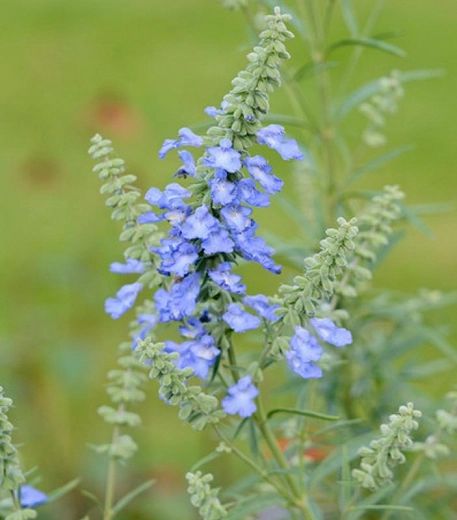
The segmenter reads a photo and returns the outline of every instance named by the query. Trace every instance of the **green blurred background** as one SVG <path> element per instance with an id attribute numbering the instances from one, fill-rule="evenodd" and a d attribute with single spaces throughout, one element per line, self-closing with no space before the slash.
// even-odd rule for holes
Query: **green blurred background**
<path id="1" fill-rule="evenodd" d="M 118 229 L 106 210 L 86 152 L 90 136 L 98 130 L 111 138 L 144 189 L 151 185 L 164 186 L 176 166 L 175 159 L 159 163 L 156 151 L 165 137 L 173 137 L 179 127 L 203 122 L 202 107 L 219 102 L 234 74 L 244 65 L 248 36 L 242 14 L 225 11 L 217 0 L 74 0 L 3 0 L 0 21 L 0 175 L 1 202 L 0 381 L 17 404 L 13 414 L 26 467 L 38 466 L 42 478 L 41 487 L 47 491 L 80 474 L 85 489 L 98 489 L 105 467 L 86 444 L 105 441 L 110 433 L 95 412 L 104 401 L 105 373 L 114 365 L 117 345 L 125 336 L 129 317 L 113 323 L 103 312 L 103 300 L 117 290 L 120 280 L 107 272 L 110 261 L 121 259 L 122 249 L 116 240 Z M 405 60 L 365 53 L 361 73 L 352 79 L 353 87 L 369 77 L 378 77 L 392 69 L 443 68 L 448 72 L 440 79 L 408 85 L 398 115 L 389 122 L 389 145 L 416 144 L 416 149 L 370 179 L 370 186 L 377 189 L 385 182 L 400 182 L 412 203 L 455 201 L 457 149 L 455 144 L 457 73 L 454 35 L 457 19 L 456 0 L 389 0 L 377 26 L 378 32 L 398 31 L 397 43 L 409 52 Z M 154 490 L 130 518 L 176 519 L 193 517 L 186 500 L 176 499 L 184 494 L 183 472 L 205 452 L 209 441 L 178 422 L 173 411 L 157 400 L 153 383 L 142 411 L 144 423 L 139 432 L 140 453 L 127 473 L 126 488 L 152 476 L 160 479 Z M 406 290 L 420 287 L 457 289 L 456 268 L 455 214 L 451 212 L 428 219 L 434 237 L 428 238 L 413 230 L 380 271 L 376 284 Z M 60 502 L 53 517 L 44 507 L 40 518 L 79 518 L 91 502 L 75 493 Z M 264 226 L 281 232 L 286 218 L 276 207 L 275 218 L 263 217 Z M 273 96 L 274 112 L 291 110 L 282 92 Z M 274 279 L 257 277 L 253 288 L 264 287 Z M 370 0 L 355 2 L 364 12 Z M 295 54 L 294 62 L 297 66 L 306 59 Z M 231 467 L 223 466 L 227 479 Z"/>

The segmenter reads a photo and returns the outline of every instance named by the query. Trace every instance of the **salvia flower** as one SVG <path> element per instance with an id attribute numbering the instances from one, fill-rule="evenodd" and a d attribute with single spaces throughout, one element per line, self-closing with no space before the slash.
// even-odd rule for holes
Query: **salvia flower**
<path id="1" fill-rule="evenodd" d="M 128 258 L 125 263 L 115 262 L 111 263 L 110 268 L 110 272 L 118 274 L 142 274 L 145 269 L 143 262 L 136 259 Z"/>
<path id="2" fill-rule="evenodd" d="M 163 288 L 156 291 L 154 299 L 159 316 L 159 322 L 179 321 L 185 318 L 192 316 L 196 306 L 196 302 L 200 288 L 200 276 L 196 273 L 191 273 L 179 281 L 175 281 L 168 290 Z"/>
<path id="3" fill-rule="evenodd" d="M 48 496 L 46 494 L 30 485 L 22 485 L 19 490 L 19 500 L 22 508 L 34 508 L 41 505 L 45 504 L 48 500 Z"/>
<path id="4" fill-rule="evenodd" d="M 326 342 L 337 347 L 342 347 L 352 343 L 352 335 L 350 331 L 344 328 L 339 327 L 334 324 L 332 320 L 325 318 L 321 319 L 317 318 L 312 318 L 310 321 L 320 338 Z"/>
<path id="5" fill-rule="evenodd" d="M 174 176 L 184 176 L 188 175 L 194 177 L 196 172 L 196 165 L 193 156 L 190 152 L 186 150 L 181 150 L 178 154 L 183 164 L 182 166 Z"/>
<path id="6" fill-rule="evenodd" d="M 200 147 L 203 143 L 203 139 L 199 136 L 194 133 L 188 128 L 181 128 L 178 134 L 180 136 L 176 140 L 170 139 L 165 140 L 159 152 L 159 156 L 162 160 L 170 150 L 188 146 L 195 147 Z"/>
<path id="7" fill-rule="evenodd" d="M 118 319 L 133 306 L 139 293 L 144 286 L 140 283 L 134 283 L 125 285 L 117 292 L 115 297 L 107 298 L 105 302 L 105 311 L 114 319 Z"/>
<path id="8" fill-rule="evenodd" d="M 233 303 L 228 306 L 227 311 L 223 314 L 223 318 L 226 323 L 236 332 L 240 333 L 245 332 L 249 330 L 255 329 L 259 327 L 261 323 L 259 318 L 247 312 L 239 305 L 235 303 Z"/>
<path id="9" fill-rule="evenodd" d="M 258 389 L 254 385 L 251 376 L 248 375 L 243 377 L 234 385 L 229 388 L 227 396 L 222 401 L 222 406 L 225 412 L 230 415 L 238 415 L 243 418 L 251 416 L 257 409 L 255 402 L 255 399 L 259 393 Z"/>
<path id="10" fill-rule="evenodd" d="M 276 312 L 280 305 L 271 304 L 268 298 L 265 295 L 259 294 L 257 295 L 244 297 L 243 303 L 250 307 L 259 315 L 263 318 L 268 321 L 275 322 L 278 318 Z"/>
<path id="11" fill-rule="evenodd" d="M 215 168 L 219 168 L 226 171 L 226 172 L 233 173 L 241 169 L 241 157 L 240 153 L 233 149 L 231 141 L 225 138 L 219 142 L 219 146 L 208 148 L 205 156 L 203 160 L 203 165 Z"/>
<path id="12" fill-rule="evenodd" d="M 232 272 L 230 262 L 221 262 L 215 269 L 209 270 L 208 274 L 212 281 L 216 283 L 220 287 L 231 293 L 240 295 L 246 293 L 246 286 L 240 281 L 242 280 L 241 276 L 237 275 Z"/>
<path id="13" fill-rule="evenodd" d="M 323 350 L 314 336 L 310 334 L 308 330 L 300 326 L 296 326 L 294 335 L 290 341 L 290 347 L 285 355 L 288 366 L 291 370 L 305 379 L 322 377 L 322 370 L 315 362 L 319 361 L 323 354 Z"/>
<path id="14" fill-rule="evenodd" d="M 252 178 L 260 184 L 260 185 L 267 193 L 272 194 L 279 192 L 283 186 L 283 181 L 272 173 L 272 168 L 267 161 L 263 157 L 256 155 L 257 156 L 250 157 L 245 160 L 245 164 L 248 171 Z"/>
<path id="15" fill-rule="evenodd" d="M 165 209 L 169 210 L 179 208 L 184 204 L 183 199 L 190 197 L 191 193 L 186 189 L 177 183 L 172 183 L 166 186 L 163 192 L 156 188 L 150 188 L 145 195 L 145 199 L 148 203 L 161 209 Z"/>
<path id="16" fill-rule="evenodd" d="M 282 126 L 275 124 L 271 124 L 260 129 L 257 133 L 257 143 L 266 145 L 279 153 L 283 160 L 301 159 L 300 160 L 304 158 L 304 156 L 295 140 L 286 137 L 284 128 Z"/>

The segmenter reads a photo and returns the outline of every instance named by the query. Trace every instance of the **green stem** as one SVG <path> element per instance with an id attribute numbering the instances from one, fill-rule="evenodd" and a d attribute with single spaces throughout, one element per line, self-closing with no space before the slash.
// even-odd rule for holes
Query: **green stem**
<path id="1" fill-rule="evenodd" d="M 257 425 L 271 452 L 279 467 L 285 471 L 284 475 L 284 479 L 291 491 L 291 492 L 295 499 L 295 507 L 299 509 L 303 515 L 303 518 L 307 520 L 313 520 L 314 516 L 309 507 L 306 494 L 301 492 L 299 487 L 296 482 L 288 472 L 290 469 L 289 465 L 284 455 L 279 446 L 276 438 L 269 426 L 267 420 L 260 397 L 257 401 L 258 409 L 254 417 Z"/>
<path id="2" fill-rule="evenodd" d="M 103 516 L 103 520 L 111 520 L 115 517 L 112 510 L 113 506 L 116 480 L 116 469 L 117 463 L 114 457 L 110 456 L 107 472 L 105 491 L 105 498 Z M 117 441 L 120 431 L 117 425 L 113 430 L 111 444 L 113 444 Z"/>
<path id="3" fill-rule="evenodd" d="M 294 505 L 295 501 L 294 497 L 290 495 L 289 491 L 273 479 L 268 473 L 227 438 L 217 426 L 213 425 L 213 429 L 221 440 L 246 464 L 252 469 L 265 481 L 275 488 L 279 495 L 283 497 L 288 503 Z"/>

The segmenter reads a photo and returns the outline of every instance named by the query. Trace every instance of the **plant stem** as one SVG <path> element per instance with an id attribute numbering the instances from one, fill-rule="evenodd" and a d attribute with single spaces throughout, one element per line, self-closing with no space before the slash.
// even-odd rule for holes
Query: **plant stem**
<path id="1" fill-rule="evenodd" d="M 106 481 L 105 494 L 105 498 L 103 516 L 103 520 L 110 520 L 114 517 L 112 509 L 113 508 L 114 496 L 116 480 L 116 467 L 117 463 L 114 457 L 110 456 L 108 465 Z M 120 430 L 118 426 L 114 426 L 111 443 L 114 444 L 119 436 Z"/>
<path id="2" fill-rule="evenodd" d="M 267 482 L 277 490 L 280 496 L 281 496 L 290 504 L 294 505 L 295 501 L 294 497 L 290 495 L 289 491 L 279 484 L 261 467 L 253 460 L 242 451 L 224 435 L 220 429 L 214 424 L 213 427 L 218 436 L 241 460 L 255 471 L 263 480 Z"/>
<path id="3" fill-rule="evenodd" d="M 313 520 L 314 516 L 309 508 L 307 497 L 305 493 L 302 494 L 296 482 L 288 472 L 290 468 L 288 463 L 278 444 L 275 436 L 269 426 L 264 412 L 262 403 L 259 397 L 257 401 L 258 410 L 255 416 L 256 423 L 270 450 L 277 463 L 281 469 L 285 470 L 284 478 L 292 493 L 295 498 L 294 505 L 301 511 L 304 519 Z"/>

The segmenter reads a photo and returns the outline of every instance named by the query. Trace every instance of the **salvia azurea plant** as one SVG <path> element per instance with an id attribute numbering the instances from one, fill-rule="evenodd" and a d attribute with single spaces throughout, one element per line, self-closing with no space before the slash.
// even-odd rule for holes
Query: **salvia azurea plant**
<path id="1" fill-rule="evenodd" d="M 454 301 L 454 296 L 423 289 L 412 295 L 371 287 L 372 274 L 402 236 L 407 223 L 423 228 L 420 214 L 435 208 L 408 206 L 398 185 L 361 189 L 365 176 L 407 151 L 408 147 L 388 149 L 388 123 L 399 109 L 407 82 L 437 76 L 437 71 L 401 71 L 398 63 L 370 82 L 352 87 L 362 51 L 403 57 L 403 51 L 385 37 L 373 36 L 382 2 L 376 2 L 367 21 L 362 23 L 349 0 L 278 1 L 224 0 L 225 7 L 242 12 L 255 40 L 245 68 L 235 76 L 230 89 L 218 106 L 206 107 L 207 124 L 181 128 L 176 138 L 165 140 L 159 152 L 160 159 L 176 153 L 180 162 L 165 187 L 152 187 L 143 194 L 107 137 L 93 136 L 89 152 L 112 218 L 121 224 L 120 241 L 125 245 L 124 260 L 112 263 L 110 271 L 130 278 L 105 304 L 105 310 L 114 320 L 133 313 L 128 340 L 120 344 L 118 366 L 108 374 L 109 405 L 100 406 L 99 413 L 112 430 L 109 441 L 91 448 L 106 457 L 106 478 L 103 499 L 86 492 L 96 504 L 83 519 L 129 518 L 129 506 L 140 495 L 154 519 L 154 496 L 147 492 L 154 482 L 149 480 L 124 495 L 128 461 L 141 448 L 131 432 L 142 423 L 135 405 L 146 399 L 146 387 L 153 386 L 164 406 L 175 407 L 177 419 L 203 436 L 207 450 L 181 480 L 191 500 L 185 518 L 212 520 L 337 519 L 456 518 L 455 438 L 457 431 L 457 392 L 450 391 L 446 406 L 429 389 L 438 376 L 446 383 L 456 368 L 457 355 L 447 341 L 445 327 L 434 324 L 429 315 Z M 36 518 L 35 508 L 74 486 L 74 482 L 48 496 L 31 486 L 20 465 L 8 415 L 11 401 L 0 393 L 0 512 L 7 520 Z M 270 112 L 270 95 L 276 88 L 285 93 L 291 108 L 288 114 Z M 258 222 L 271 212 L 290 231 L 280 237 Z M 264 293 L 252 290 L 249 273 L 265 273 Z M 335 41 L 332 28 L 340 19 L 349 34 Z M 225 467 L 240 478 L 232 482 Z"/>

